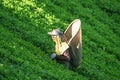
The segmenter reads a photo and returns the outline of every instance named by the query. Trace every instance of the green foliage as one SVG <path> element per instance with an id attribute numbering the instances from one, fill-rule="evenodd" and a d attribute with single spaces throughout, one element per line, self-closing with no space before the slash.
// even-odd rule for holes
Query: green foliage
<path id="1" fill-rule="evenodd" d="M 18 1 L 20 0 L 1 0 L 0 5 L 0 80 L 13 80 L 17 79 L 22 80 L 74 80 L 110 80 L 119 80 L 120 76 L 120 48 L 120 21 L 119 22 L 120 17 L 119 14 L 120 4 L 118 0 L 111 0 L 113 1 L 105 0 L 99 0 L 101 1 L 93 0 L 76 0 L 72 1 L 66 0 L 24 0 Z M 82 23 L 83 41 L 83 56 L 81 65 L 81 69 L 70 70 L 66 69 L 63 65 L 56 63 L 56 61 L 52 61 L 49 57 L 50 54 L 54 52 L 54 44 L 51 39 L 47 32 L 55 28 L 59 28 L 63 31 L 65 30 L 70 22 L 77 18 L 81 19 Z"/>

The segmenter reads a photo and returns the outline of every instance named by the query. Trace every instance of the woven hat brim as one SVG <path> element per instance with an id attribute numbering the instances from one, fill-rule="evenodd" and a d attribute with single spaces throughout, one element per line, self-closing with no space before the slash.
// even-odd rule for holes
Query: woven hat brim
<path id="1" fill-rule="evenodd" d="M 49 35 L 54 36 L 58 35 L 59 34 L 55 34 L 51 32 L 48 32 Z"/>

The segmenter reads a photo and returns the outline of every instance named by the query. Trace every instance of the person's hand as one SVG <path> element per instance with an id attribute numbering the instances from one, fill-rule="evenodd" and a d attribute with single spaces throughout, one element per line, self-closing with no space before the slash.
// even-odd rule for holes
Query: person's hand
<path id="1" fill-rule="evenodd" d="M 70 61 L 70 55 L 67 49 L 63 54 L 64 58 L 65 56 L 67 60 Z"/>

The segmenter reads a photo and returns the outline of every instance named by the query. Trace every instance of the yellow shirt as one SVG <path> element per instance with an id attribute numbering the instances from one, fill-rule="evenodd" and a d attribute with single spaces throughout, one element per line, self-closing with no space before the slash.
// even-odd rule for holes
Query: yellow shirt
<path id="1" fill-rule="evenodd" d="M 65 42 L 60 42 L 62 43 L 58 45 L 57 43 L 56 46 L 56 50 L 55 50 L 57 55 L 62 55 L 66 49 L 67 50 L 69 48 L 68 44 Z"/>

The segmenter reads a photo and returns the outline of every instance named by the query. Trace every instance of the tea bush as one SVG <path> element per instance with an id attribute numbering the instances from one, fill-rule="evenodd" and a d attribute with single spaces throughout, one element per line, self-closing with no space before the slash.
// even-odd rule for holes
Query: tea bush
<path id="1" fill-rule="evenodd" d="M 120 53 L 119 55 L 120 49 L 120 24 L 119 18 L 120 18 L 119 14 L 120 14 L 119 10 L 120 6 L 118 0 L 111 0 L 113 1 L 105 0 L 107 1 L 101 0 L 100 1 L 94 0 L 76 0 L 72 1 L 68 0 L 64 1 L 64 0 L 22 0 L 21 1 L 15 0 L 1 0 L 0 3 L 0 80 L 16 80 L 14 79 L 24 80 L 78 80 L 119 80 L 120 76 Z M 83 46 L 83 55 L 80 69 L 76 69 L 70 70 L 67 69 L 62 65 L 58 63 L 54 60 L 52 61 L 49 57 L 50 54 L 54 52 L 54 44 L 51 39 L 47 32 L 53 30 L 51 29 L 60 28 L 60 30 L 64 31 L 70 23 L 76 18 L 80 19 L 82 23 Z"/>

